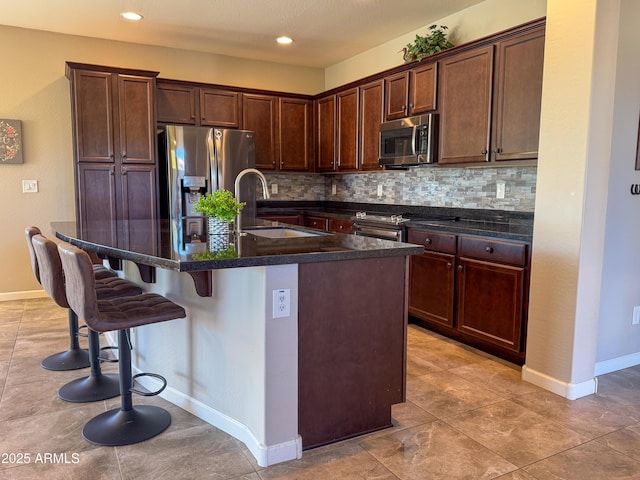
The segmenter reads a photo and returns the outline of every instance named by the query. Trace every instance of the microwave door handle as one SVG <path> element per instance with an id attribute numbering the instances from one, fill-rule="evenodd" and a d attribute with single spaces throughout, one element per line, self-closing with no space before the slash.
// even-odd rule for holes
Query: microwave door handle
<path id="1" fill-rule="evenodd" d="M 412 148 L 412 155 L 416 155 L 417 153 L 417 139 L 418 129 L 416 125 L 415 124 L 412 128 L 412 138 L 411 142 Z"/>

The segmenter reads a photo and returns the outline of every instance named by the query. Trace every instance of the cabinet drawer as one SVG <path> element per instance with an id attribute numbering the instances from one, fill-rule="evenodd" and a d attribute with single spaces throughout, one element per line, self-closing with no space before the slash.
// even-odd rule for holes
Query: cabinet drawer
<path id="1" fill-rule="evenodd" d="M 349 220 L 343 220 L 331 218 L 329 220 L 329 231 L 332 232 L 351 234 L 353 233 L 353 222 Z"/>
<path id="2" fill-rule="evenodd" d="M 526 262 L 526 244 L 507 242 L 498 240 L 464 236 L 460 236 L 459 255 L 469 257 L 495 262 L 508 264 L 518 266 L 525 266 Z"/>
<path id="3" fill-rule="evenodd" d="M 322 217 L 305 216 L 304 221 L 305 226 L 314 228 L 326 231 L 327 229 L 327 219 Z"/>
<path id="4" fill-rule="evenodd" d="M 424 245 L 425 250 L 436 251 L 446 253 L 455 254 L 456 250 L 456 235 L 452 234 L 440 233 L 429 231 L 410 228 L 408 232 L 408 242 L 413 244 Z"/>

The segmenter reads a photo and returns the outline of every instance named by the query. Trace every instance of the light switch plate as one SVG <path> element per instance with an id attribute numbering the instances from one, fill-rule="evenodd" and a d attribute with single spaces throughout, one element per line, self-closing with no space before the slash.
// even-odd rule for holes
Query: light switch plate
<path id="1" fill-rule="evenodd" d="M 22 192 L 25 193 L 37 193 L 38 191 L 38 181 L 36 180 L 22 180 Z"/>
<path id="2" fill-rule="evenodd" d="M 500 182 L 496 182 L 496 198 L 499 199 L 504 199 L 505 197 L 505 182 L 499 181 Z"/>

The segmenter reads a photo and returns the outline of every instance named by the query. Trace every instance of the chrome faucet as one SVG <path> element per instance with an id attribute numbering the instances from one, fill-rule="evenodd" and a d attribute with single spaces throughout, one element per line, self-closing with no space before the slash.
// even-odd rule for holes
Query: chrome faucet
<path id="1" fill-rule="evenodd" d="M 234 189 L 237 201 L 241 203 L 240 196 L 240 180 L 247 174 L 254 173 L 260 180 L 262 185 L 263 195 L 263 199 L 269 199 L 269 195 L 267 182 L 265 176 L 258 170 L 254 168 L 248 168 L 241 171 L 237 176 L 235 180 Z M 237 216 L 235 223 L 236 223 L 235 228 L 237 234 L 240 235 L 241 233 L 241 210 Z"/>

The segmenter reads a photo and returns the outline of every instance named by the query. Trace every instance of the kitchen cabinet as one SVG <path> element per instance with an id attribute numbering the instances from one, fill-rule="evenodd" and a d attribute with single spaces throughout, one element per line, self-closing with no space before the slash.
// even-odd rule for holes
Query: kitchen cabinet
<path id="1" fill-rule="evenodd" d="M 398 73 L 385 78 L 385 121 L 392 120 L 436 110 L 437 62 L 430 62 L 407 71 Z"/>
<path id="2" fill-rule="evenodd" d="M 279 166 L 280 171 L 312 171 L 312 104 L 311 100 L 295 98 L 279 97 L 278 138 Z"/>
<path id="3" fill-rule="evenodd" d="M 313 228 L 325 231 L 328 231 L 328 219 L 324 217 L 315 216 L 309 215 L 304 215 L 304 226 Z"/>
<path id="4" fill-rule="evenodd" d="M 335 166 L 335 157 L 336 153 L 335 149 L 336 113 L 336 99 L 335 94 L 319 99 L 316 106 L 317 140 L 317 150 L 316 154 L 317 162 L 318 171 L 333 171 Z"/>
<path id="5" fill-rule="evenodd" d="M 241 102 L 242 94 L 238 92 L 218 89 L 200 88 L 199 92 L 200 102 L 200 124 L 204 126 L 213 126 L 231 128 L 239 128 L 241 121 Z"/>
<path id="6" fill-rule="evenodd" d="M 540 28 L 531 32 L 445 58 L 441 61 L 440 92 L 440 145 L 439 164 L 498 162 L 509 160 L 533 160 L 537 159 L 544 45 L 544 30 Z"/>
<path id="7" fill-rule="evenodd" d="M 524 351 L 525 293 L 528 254 L 526 244 L 461 235 L 459 239 L 459 257 L 457 269 L 457 311 L 456 318 L 458 331 L 463 337 L 477 339 L 493 352 L 510 352 L 516 357 Z"/>
<path id="8" fill-rule="evenodd" d="M 425 252 L 420 256 L 412 256 L 410 260 L 409 281 L 409 303 L 408 312 L 413 322 L 419 325 L 519 364 L 524 362 L 529 269 L 529 253 L 528 244 L 491 238 L 431 231 L 418 228 L 408 228 L 408 242 L 424 246 Z"/>
<path id="9" fill-rule="evenodd" d="M 358 132 L 359 128 L 358 121 L 359 97 L 358 88 L 353 88 L 319 99 L 317 103 L 317 165 L 319 171 L 352 171 L 357 169 L 358 163 Z"/>
<path id="10" fill-rule="evenodd" d="M 336 101 L 337 119 L 336 124 L 337 130 L 336 134 L 337 142 L 337 170 L 341 171 L 348 170 L 355 170 L 358 165 L 358 126 L 359 92 L 358 88 L 353 88 L 336 94 Z"/>
<path id="11" fill-rule="evenodd" d="M 441 333 L 450 334 L 454 332 L 454 303 L 456 260 L 456 235 L 411 228 L 408 233 L 408 242 L 424 246 L 425 252 L 420 256 L 411 256 L 410 261 L 409 314 L 425 322 L 425 326 L 434 328 Z"/>
<path id="12" fill-rule="evenodd" d="M 328 218 L 328 228 L 329 232 L 336 233 L 353 234 L 353 222 L 350 220 L 332 218 Z"/>
<path id="13" fill-rule="evenodd" d="M 311 145 L 311 101 L 304 99 L 252 94 L 243 94 L 243 128 L 255 131 L 256 154 L 256 168 L 263 170 L 296 171 L 309 171 L 311 167 L 310 157 Z"/>
<path id="14" fill-rule="evenodd" d="M 256 168 L 266 170 L 275 170 L 277 165 L 276 160 L 276 130 L 278 101 L 277 97 L 264 95 L 244 94 L 242 98 L 242 105 L 243 117 L 242 128 L 246 130 L 251 130 L 255 132 L 255 162 Z"/>
<path id="15" fill-rule="evenodd" d="M 383 81 L 379 80 L 360 87 L 359 104 L 359 170 L 377 170 L 381 169 L 379 162 L 379 128 L 383 118 L 383 110 L 384 94 Z"/>
<path id="16" fill-rule="evenodd" d="M 157 113 L 157 121 L 169 124 L 175 124 L 196 125 L 197 121 L 196 102 L 197 88 L 192 86 L 182 85 L 158 81 L 156 89 Z"/>
<path id="17" fill-rule="evenodd" d="M 108 240 L 122 248 L 131 248 L 135 240 L 133 231 L 124 231 L 123 221 L 147 222 L 149 231 L 157 231 L 157 170 L 155 150 L 156 139 L 155 118 L 155 72 L 124 70 L 67 62 L 67 76 L 70 80 L 71 92 L 76 187 L 77 219 L 80 228 L 84 230 L 98 220 L 107 221 L 111 229 L 103 232 L 104 237 L 95 241 Z"/>
<path id="18" fill-rule="evenodd" d="M 274 221 L 276 222 L 297 225 L 303 225 L 303 215 L 265 215 L 258 217 L 262 220 Z"/>

